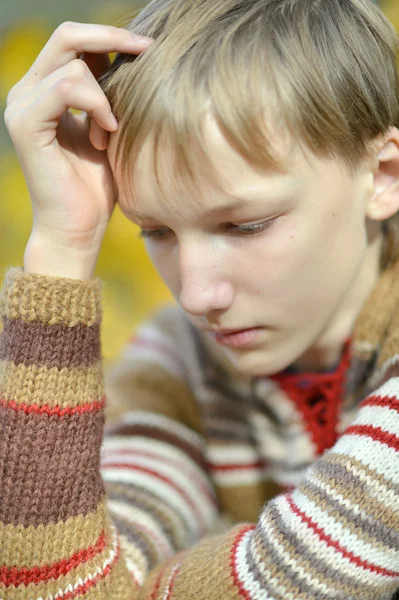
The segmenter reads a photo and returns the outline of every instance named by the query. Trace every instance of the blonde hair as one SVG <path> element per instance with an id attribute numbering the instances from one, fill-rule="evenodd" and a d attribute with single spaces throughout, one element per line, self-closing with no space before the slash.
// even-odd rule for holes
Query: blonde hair
<path id="1" fill-rule="evenodd" d="M 341 160 L 353 171 L 367 155 L 373 141 L 391 127 L 399 125 L 397 60 L 398 40 L 395 28 L 371 0 L 153 0 L 126 27 L 133 32 L 154 38 L 155 42 L 139 58 L 121 53 L 99 81 L 120 123 L 116 157 L 122 168 L 122 182 L 131 181 L 139 149 L 150 135 L 154 142 L 154 168 L 158 180 L 158 154 L 165 141 L 177 173 L 194 184 L 199 155 L 211 176 L 214 172 L 206 147 L 203 126 L 205 115 L 211 114 L 228 143 L 255 169 L 284 172 L 283 162 L 273 152 L 272 131 L 287 132 L 292 140 L 312 151 L 316 156 Z M 134 189 L 129 187 L 128 193 L 133 199 Z"/>

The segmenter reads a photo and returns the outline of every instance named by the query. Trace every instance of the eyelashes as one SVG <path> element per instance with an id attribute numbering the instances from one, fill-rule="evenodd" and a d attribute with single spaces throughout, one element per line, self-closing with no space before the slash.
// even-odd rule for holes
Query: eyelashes
<path id="1" fill-rule="evenodd" d="M 243 225 L 227 224 L 226 229 L 229 234 L 241 237 L 253 237 L 267 230 L 275 224 L 278 218 L 266 221 L 262 223 Z M 172 231 L 167 228 L 159 228 L 161 229 L 147 230 L 141 230 L 138 236 L 142 239 L 151 239 L 158 241 L 165 239 Z"/>

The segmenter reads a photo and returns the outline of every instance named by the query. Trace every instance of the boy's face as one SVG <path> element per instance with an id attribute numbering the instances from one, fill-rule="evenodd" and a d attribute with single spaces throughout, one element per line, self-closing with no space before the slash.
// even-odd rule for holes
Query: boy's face
<path id="1" fill-rule="evenodd" d="M 157 196 L 149 146 L 144 145 L 140 154 L 134 182 L 138 205 L 129 208 L 128 198 L 120 198 L 121 209 L 146 232 L 155 232 L 156 236 L 146 240 L 148 252 L 159 273 L 193 324 L 200 329 L 214 328 L 236 330 L 259 328 L 249 345 L 232 348 L 213 341 L 241 373 L 249 375 L 270 375 L 301 359 L 312 349 L 331 359 L 351 331 L 357 316 L 378 275 L 377 254 L 368 247 L 365 214 L 367 200 L 373 192 L 373 175 L 371 169 L 364 167 L 354 175 L 346 172 L 338 162 L 317 159 L 312 155 L 310 165 L 298 148 L 292 156 L 289 174 L 259 174 L 253 171 L 224 140 L 214 123 L 209 121 L 207 127 L 209 150 L 229 195 L 203 185 L 199 191 L 202 199 L 193 201 L 184 193 L 177 197 L 168 186 L 168 154 L 160 169 L 167 192 L 167 202 Z M 268 227 L 255 235 L 245 234 L 244 226 L 268 222 Z M 234 207 L 218 213 L 220 207 L 234 203 L 233 196 L 242 198 Z M 144 214 L 148 220 L 143 224 L 133 213 L 134 209 Z M 112 164 L 113 135 L 109 149 Z M 378 234 L 370 248 L 377 248 Z M 214 340 L 211 332 L 204 334 Z"/>

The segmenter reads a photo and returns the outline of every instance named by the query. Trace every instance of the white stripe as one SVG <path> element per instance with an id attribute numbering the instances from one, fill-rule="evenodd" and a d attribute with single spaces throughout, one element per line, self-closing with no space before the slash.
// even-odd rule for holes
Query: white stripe
<path id="1" fill-rule="evenodd" d="M 281 540 L 276 535 L 274 531 L 277 527 L 276 523 L 271 523 L 270 515 L 267 511 L 262 514 L 263 532 L 263 536 L 267 538 L 268 543 L 273 547 L 275 553 L 282 559 L 285 564 L 290 566 L 290 569 L 302 579 L 306 585 L 310 585 L 313 589 L 323 593 L 326 593 L 332 590 L 327 585 L 319 580 L 314 578 L 313 573 L 311 578 L 308 570 L 304 568 L 296 561 L 295 554 L 291 554 L 285 550 Z M 257 544 L 252 544 L 250 550 L 260 571 L 265 577 L 270 584 L 270 575 L 267 568 L 263 564 L 263 557 L 257 553 Z M 326 574 L 320 573 L 321 577 L 324 578 Z M 283 595 L 286 598 L 289 593 Z M 307 559 L 303 558 L 304 562 Z"/>
<path id="2" fill-rule="evenodd" d="M 207 528 L 214 520 L 216 516 L 216 511 L 214 506 L 202 492 L 200 487 L 191 479 L 187 475 L 183 470 L 179 470 L 157 459 L 139 455 L 133 456 L 126 455 L 122 457 L 123 464 L 141 467 L 151 470 L 168 479 L 183 491 L 190 499 L 192 504 L 196 507 L 197 511 L 201 516 L 203 522 Z M 109 459 L 105 459 L 102 465 L 102 470 L 124 470 L 124 467 L 107 466 L 113 464 Z M 121 462 L 121 457 L 117 459 Z"/>
<path id="3" fill-rule="evenodd" d="M 102 476 L 105 482 L 122 483 L 141 486 L 146 489 L 155 494 L 162 500 L 164 498 L 185 518 L 186 522 L 193 526 L 196 535 L 200 535 L 201 531 L 201 526 L 196 515 L 193 510 L 183 497 L 171 486 L 149 474 L 137 471 L 134 472 L 127 469 L 107 469 L 103 471 Z"/>
<path id="4" fill-rule="evenodd" d="M 399 485 L 399 456 L 398 452 L 382 443 L 375 441 L 368 437 L 354 434 L 345 434 L 335 444 L 333 449 L 326 453 L 334 452 L 334 454 L 342 454 L 354 458 L 375 471 L 389 481 Z"/>
<path id="5" fill-rule="evenodd" d="M 166 460 L 170 459 L 181 463 L 181 467 L 186 469 L 192 476 L 201 481 L 202 485 L 209 490 L 209 493 L 213 496 L 214 492 L 208 476 L 189 455 L 179 448 L 168 443 L 143 436 L 111 436 L 104 439 L 102 454 L 103 458 L 108 460 L 120 460 L 120 452 L 132 450 L 143 451 L 149 451 L 152 453 L 159 453 L 160 457 Z"/>
<path id="6" fill-rule="evenodd" d="M 201 436 L 186 426 L 166 416 L 151 412 L 134 410 L 124 413 L 121 420 L 128 425 L 143 425 L 156 428 L 171 433 L 195 446 L 198 450 L 203 451 L 204 447 L 204 440 Z"/>
<path id="7" fill-rule="evenodd" d="M 359 465 L 350 463 L 347 460 L 347 466 L 353 475 L 359 478 L 367 487 L 367 491 L 368 495 L 377 500 L 386 506 L 390 505 L 391 506 L 396 504 L 398 496 L 396 490 L 389 487 L 388 488 L 389 482 L 384 483 L 373 477 L 373 478 L 367 473 L 366 468 L 362 469 Z M 317 484 L 319 479 L 315 479 L 315 475 L 313 472 L 309 477 L 309 481 L 316 481 Z M 369 516 L 367 512 L 365 515 Z"/>
<path id="8" fill-rule="evenodd" d="M 176 572 L 177 572 L 180 567 L 180 562 L 173 567 L 172 571 L 168 580 L 167 586 L 166 586 L 163 600 L 167 600 L 171 590 L 171 585 Z"/>
<path id="9" fill-rule="evenodd" d="M 378 388 L 373 392 L 369 394 L 369 397 L 380 396 L 386 396 L 392 398 L 399 398 L 399 377 L 392 377 L 386 381 L 383 385 Z"/>
<path id="10" fill-rule="evenodd" d="M 141 554 L 141 550 L 137 547 L 122 534 L 121 533 L 120 538 L 121 547 L 124 553 L 124 557 L 125 563 L 134 580 L 140 586 L 142 586 L 145 580 L 146 573 L 148 569 L 148 562 L 145 556 Z M 145 566 L 143 571 L 141 570 L 135 560 L 137 560 L 137 556 L 134 561 L 131 557 L 131 555 L 134 555 L 139 552 Z"/>
<path id="11" fill-rule="evenodd" d="M 380 369 L 376 371 L 375 375 L 372 381 L 374 385 L 377 385 L 379 381 L 381 381 L 385 375 L 388 370 L 399 363 L 399 354 L 395 354 L 395 355 L 384 362 Z"/>
<path id="12" fill-rule="evenodd" d="M 378 406 L 364 406 L 362 408 L 353 424 L 356 425 L 364 425 L 381 428 L 386 432 L 394 434 L 395 436 L 399 436 L 399 410 L 390 409 L 390 408 L 386 406 L 382 407 Z"/>
<path id="13" fill-rule="evenodd" d="M 87 584 L 88 580 L 92 581 L 96 577 L 103 574 L 105 569 L 113 562 L 117 554 L 118 542 L 116 529 L 112 527 L 113 538 L 112 541 L 112 546 L 110 549 L 108 557 L 104 561 L 102 567 L 98 566 L 96 570 L 92 573 L 89 573 L 84 579 L 80 578 L 73 584 L 69 584 L 65 589 L 60 589 L 54 594 L 49 594 L 48 596 L 36 598 L 39 600 L 57 600 L 64 597 L 68 592 L 73 593 L 78 587 Z M 87 593 L 92 593 L 92 591 L 96 589 L 96 586 L 101 584 L 104 580 L 101 576 L 99 580 L 94 586 L 90 587 Z M 30 600 L 34 600 L 32 597 Z"/>
<path id="14" fill-rule="evenodd" d="M 216 465 L 246 464 L 255 462 L 259 460 L 259 454 L 251 446 L 244 444 L 232 444 L 226 447 L 224 446 L 217 446 L 210 444 L 206 451 L 206 455 L 211 462 Z"/>
<path id="15" fill-rule="evenodd" d="M 133 341 L 127 344 L 123 350 L 123 357 L 130 361 L 147 360 L 160 364 L 180 379 L 186 381 L 186 368 L 182 358 L 176 353 L 176 341 L 168 336 L 160 330 L 158 326 L 149 322 L 132 332 Z M 140 345 L 141 340 L 144 344 L 148 343 L 150 346 Z"/>
<path id="16" fill-rule="evenodd" d="M 246 560 L 247 548 L 251 538 L 253 535 L 253 531 L 248 531 L 242 538 L 237 546 L 235 555 L 233 559 L 235 562 L 237 574 L 241 583 L 245 590 L 252 600 L 275 600 L 275 597 L 269 596 L 265 589 L 261 587 L 260 583 L 254 576 Z M 281 596 L 288 599 L 289 597 L 286 592 L 286 589 L 280 586 L 274 586 L 280 592 Z"/>
<path id="17" fill-rule="evenodd" d="M 212 475 L 213 480 L 219 487 L 232 487 L 249 485 L 253 485 L 270 479 L 269 469 L 265 468 L 264 470 L 247 468 L 246 470 L 241 469 L 225 471 L 215 471 Z"/>
<path id="18" fill-rule="evenodd" d="M 301 542 L 307 546 L 310 555 L 318 556 L 324 561 L 328 563 L 330 567 L 356 579 L 360 574 L 365 585 L 370 584 L 375 584 L 377 579 L 379 582 L 386 581 L 392 581 L 392 579 L 383 575 L 379 575 L 356 565 L 347 558 L 337 549 L 329 545 L 323 540 L 297 515 L 292 510 L 288 503 L 286 495 L 283 495 L 273 500 L 280 513 L 283 520 L 290 531 L 294 532 L 296 536 Z M 356 549 L 352 549 L 355 555 L 357 555 Z"/>
<path id="19" fill-rule="evenodd" d="M 324 492 L 334 500 L 340 506 L 349 510 L 365 519 L 369 519 L 370 515 L 367 511 L 362 509 L 360 505 L 356 503 L 351 501 L 345 497 L 341 494 L 334 488 L 321 479 L 319 479 L 319 475 L 321 478 L 323 475 L 314 471 L 313 471 L 310 477 L 308 478 L 307 483 L 311 483 L 313 485 L 319 490 Z M 352 467 L 350 471 L 354 474 Z M 370 482 L 368 481 L 368 482 L 370 486 Z"/>
<path id="20" fill-rule="evenodd" d="M 124 359 L 132 363 L 136 369 L 140 363 L 145 363 L 145 365 L 162 367 L 166 371 L 172 376 L 185 384 L 185 374 L 182 368 L 177 361 L 173 360 L 173 356 L 166 354 L 167 350 L 163 351 L 153 347 L 137 345 L 131 345 L 128 350 L 125 351 L 124 355 Z"/>
<path id="21" fill-rule="evenodd" d="M 382 568 L 387 568 L 393 570 L 398 570 L 399 558 L 399 552 L 377 543 L 368 543 L 363 540 L 357 535 L 344 527 L 343 523 L 335 519 L 319 507 L 315 502 L 299 491 L 295 490 L 292 495 L 293 500 L 300 510 L 302 511 L 320 526 L 325 532 L 329 536 L 342 547 L 349 551 L 353 551 L 362 560 L 367 561 L 376 566 Z M 352 526 L 356 526 L 354 522 Z"/>
<path id="22" fill-rule="evenodd" d="M 112 514 L 118 516 L 131 522 L 133 526 L 137 524 L 139 531 L 143 527 L 148 530 L 151 535 L 151 539 L 159 552 L 159 559 L 172 557 L 174 549 L 164 532 L 155 519 L 147 512 L 137 507 L 121 501 L 109 500 L 108 502 L 108 506 Z"/>

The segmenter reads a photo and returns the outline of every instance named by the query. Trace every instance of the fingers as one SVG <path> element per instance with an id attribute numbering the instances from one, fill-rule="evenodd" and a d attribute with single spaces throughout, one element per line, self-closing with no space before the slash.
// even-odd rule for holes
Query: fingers
<path id="1" fill-rule="evenodd" d="M 75 59 L 49 75 L 34 87 L 16 100 L 8 107 L 9 121 L 13 120 L 11 115 L 24 113 L 23 118 L 30 121 L 31 126 L 39 121 L 52 121 L 60 118 L 62 114 L 60 111 L 65 97 L 56 102 L 53 106 L 45 104 L 45 98 L 49 97 L 48 92 L 63 94 L 66 89 L 69 99 L 79 103 L 68 105 L 64 112 L 70 107 L 85 111 L 98 121 L 100 126 L 113 131 L 117 128 L 112 123 L 112 111 L 109 102 L 89 68 L 82 60 Z M 43 98 L 43 103 L 34 106 L 36 111 L 30 120 L 28 116 L 33 104 Z M 75 87 L 82 88 L 82 93 L 78 90 L 70 91 Z M 85 104 L 85 97 L 88 98 Z"/>
<path id="2" fill-rule="evenodd" d="M 51 85 L 45 80 L 35 88 L 35 94 L 29 97 L 29 104 L 26 95 L 24 99 L 25 105 L 23 110 L 17 101 L 7 111 L 7 127 L 13 141 L 18 142 L 21 135 L 31 137 L 30 152 L 33 144 L 37 150 L 52 143 L 56 135 L 56 127 L 63 114 L 71 107 L 85 112 L 94 119 L 101 128 L 108 131 L 113 131 L 117 130 L 112 121 L 112 113 L 108 101 L 102 92 L 92 74 L 88 77 L 83 77 L 71 75 L 60 78 Z M 90 133 L 90 138 L 97 148 L 102 137 L 106 136 L 97 130 Z"/>
<path id="3" fill-rule="evenodd" d="M 147 48 L 153 40 L 149 37 L 133 35 L 130 31 L 120 28 L 106 25 L 70 22 L 65 22 L 56 29 L 25 76 L 10 91 L 7 102 L 12 102 L 24 89 L 36 85 L 50 74 L 87 52 L 93 54 L 101 54 L 115 52 L 138 54 Z"/>

